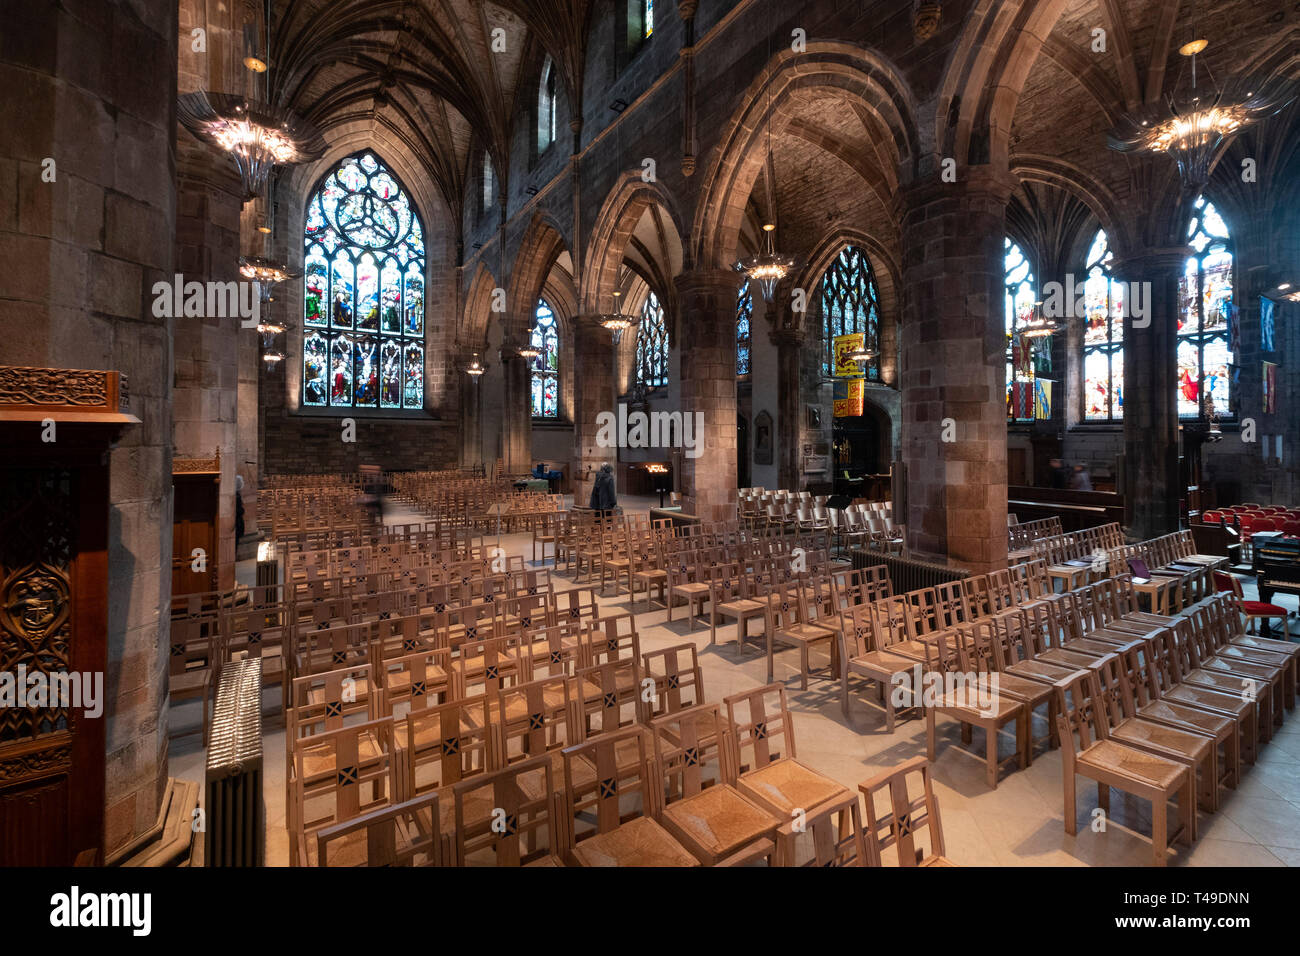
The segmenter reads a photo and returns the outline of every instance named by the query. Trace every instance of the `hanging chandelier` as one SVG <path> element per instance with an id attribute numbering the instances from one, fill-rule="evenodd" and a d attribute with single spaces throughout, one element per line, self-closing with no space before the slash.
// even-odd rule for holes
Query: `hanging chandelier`
<path id="1" fill-rule="evenodd" d="M 634 319 L 621 313 L 621 292 L 615 290 L 612 294 L 615 300 L 615 312 L 600 315 L 599 320 L 602 327 L 617 334 L 627 330 L 637 324 Z"/>
<path id="2" fill-rule="evenodd" d="M 325 143 L 315 127 L 291 111 L 252 99 L 207 91 L 186 94 L 178 97 L 178 118 L 185 127 L 199 139 L 228 153 L 238 169 L 247 202 L 260 194 L 274 166 L 292 165 L 319 159 L 325 152 Z"/>
<path id="3" fill-rule="evenodd" d="M 771 222 L 763 226 L 765 237 L 765 251 L 737 262 L 734 268 L 759 284 L 764 300 L 770 304 L 773 300 L 777 283 L 791 272 L 797 266 L 797 259 L 775 251 L 773 235 L 776 227 Z"/>
<path id="4" fill-rule="evenodd" d="M 475 352 L 470 362 L 466 365 L 465 370 L 470 376 L 477 377 L 483 375 L 486 370 L 485 366 L 480 362 L 477 351 Z"/>
<path id="5" fill-rule="evenodd" d="M 854 349 L 847 354 L 848 360 L 860 363 L 868 363 L 874 361 L 878 354 L 877 350 L 864 342 L 863 345 Z"/>
<path id="6" fill-rule="evenodd" d="M 1045 338 L 1061 330 L 1060 324 L 1045 316 L 1043 310 L 1043 302 L 1040 300 L 1035 302 L 1033 315 L 1018 326 L 1019 335 L 1024 339 L 1030 339 Z"/>
<path id="7" fill-rule="evenodd" d="M 1209 45 L 1206 39 L 1196 39 L 1182 46 L 1179 52 L 1185 59 L 1174 88 L 1163 102 L 1142 107 L 1125 115 L 1107 136 L 1110 148 L 1123 152 L 1146 152 L 1172 155 L 1176 159 L 1184 186 L 1190 191 L 1198 191 L 1207 186 L 1214 161 L 1224 143 L 1250 124 L 1278 112 L 1295 97 L 1293 85 L 1283 77 L 1264 78 L 1252 75 L 1234 75 L 1221 85 L 1216 82 L 1208 66 L 1198 63 L 1198 56 Z M 1186 74 L 1190 77 L 1189 85 L 1183 86 Z"/>
<path id="8" fill-rule="evenodd" d="M 1278 286 L 1274 295 L 1269 297 L 1295 303 L 1300 303 L 1300 288 L 1288 282 L 1284 282 Z"/>
<path id="9" fill-rule="evenodd" d="M 530 342 L 522 346 L 516 350 L 519 357 L 530 360 L 537 358 L 541 355 L 541 350 Z"/>
<path id="10" fill-rule="evenodd" d="M 239 273 L 245 278 L 267 284 L 274 284 L 296 277 L 289 270 L 287 265 L 279 261 L 267 257 L 257 256 L 240 257 Z"/>

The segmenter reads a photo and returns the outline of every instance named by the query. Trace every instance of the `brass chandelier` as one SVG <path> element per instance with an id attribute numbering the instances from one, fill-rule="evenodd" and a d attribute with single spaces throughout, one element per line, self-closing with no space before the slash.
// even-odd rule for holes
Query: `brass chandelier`
<path id="1" fill-rule="evenodd" d="M 1173 91 L 1160 103 L 1145 106 L 1129 113 L 1107 134 L 1110 148 L 1123 152 L 1145 152 L 1171 155 L 1176 159 L 1184 186 L 1190 191 L 1200 191 L 1208 184 L 1212 168 L 1223 144 L 1247 126 L 1284 108 L 1295 96 L 1292 84 L 1283 77 L 1264 78 L 1250 75 L 1231 76 L 1223 85 L 1218 83 L 1207 65 L 1200 64 L 1197 57 L 1209 46 L 1206 39 L 1195 39 L 1181 47 L 1179 52 L 1185 59 Z"/>

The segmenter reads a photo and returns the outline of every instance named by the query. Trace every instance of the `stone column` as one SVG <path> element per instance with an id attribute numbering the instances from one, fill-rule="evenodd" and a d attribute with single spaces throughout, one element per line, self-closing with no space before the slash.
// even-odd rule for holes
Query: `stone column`
<path id="1" fill-rule="evenodd" d="M 599 427 L 598 418 L 603 411 L 617 413 L 615 398 L 615 354 L 611 333 L 600 325 L 595 315 L 576 316 L 574 322 L 574 455 L 571 478 L 575 507 L 587 507 L 596 473 L 602 463 L 616 461 L 618 453 L 617 448 L 601 447 L 597 442 Z"/>
<path id="2" fill-rule="evenodd" d="M 1007 547 L 1007 506 L 1004 287 L 1005 208 L 1010 192 L 1009 179 L 982 168 L 963 170 L 964 181 L 951 185 L 935 181 L 915 185 L 907 191 L 903 224 L 902 445 L 901 455 L 907 467 L 906 519 L 909 547 L 917 556 L 939 558 L 981 572 L 1005 566 Z"/>
<path id="3" fill-rule="evenodd" d="M 735 311 L 739 278 L 733 270 L 702 270 L 680 274 L 676 280 L 680 315 L 677 324 L 681 342 L 681 408 L 684 424 L 690 415 L 696 448 L 683 455 L 683 510 L 709 522 L 735 518 L 737 498 L 737 421 Z M 702 430 L 694 423 L 703 422 Z"/>
<path id="4" fill-rule="evenodd" d="M 806 330 L 800 327 L 771 329 L 769 335 L 778 352 L 778 377 L 777 381 L 778 409 L 775 440 L 778 468 L 779 488 L 793 490 L 799 488 L 801 476 L 801 439 L 800 424 L 802 351 L 806 340 Z"/>
<path id="5" fill-rule="evenodd" d="M 238 416 L 239 354 L 242 343 L 259 340 L 257 330 L 242 328 L 239 315 L 201 315 L 175 318 L 174 355 L 175 359 L 173 435 L 174 455 L 179 458 L 208 458 L 220 450 L 221 472 L 218 505 L 217 588 L 227 590 L 235 587 L 234 480 L 239 458 L 236 440 Z M 178 168 L 176 238 L 176 266 L 184 282 L 239 282 L 240 229 L 242 194 L 239 178 L 229 160 L 195 140 L 187 131 L 178 130 Z M 255 499 L 245 498 L 246 511 L 256 512 Z"/>
<path id="6" fill-rule="evenodd" d="M 519 342 L 508 336 L 500 350 L 504 389 L 502 435 L 503 458 L 507 474 L 520 474 L 530 469 L 532 455 L 531 380 L 528 360 L 518 355 Z"/>
<path id="7" fill-rule="evenodd" d="M 1125 525 L 1130 539 L 1145 540 L 1175 531 L 1179 526 L 1178 504 L 1186 489 L 1180 489 L 1176 361 L 1179 278 L 1190 250 L 1183 248 L 1147 250 L 1116 263 L 1114 273 L 1124 281 L 1143 283 L 1141 295 L 1150 312 L 1144 319 L 1124 318 L 1124 467 Z"/>
<path id="8" fill-rule="evenodd" d="M 171 529 L 171 317 L 154 314 L 152 288 L 173 276 L 176 176 L 174 147 L 178 14 L 175 0 L 144 0 L 131 4 L 5 4 L 5 32 L 14 39 L 0 46 L 0 195 L 0 340 L 6 365 L 120 370 L 129 382 L 130 410 L 142 423 L 127 429 L 110 458 L 110 524 L 108 554 L 107 673 L 105 678 L 106 762 L 104 856 L 110 857 L 156 824 L 166 790 Z"/>

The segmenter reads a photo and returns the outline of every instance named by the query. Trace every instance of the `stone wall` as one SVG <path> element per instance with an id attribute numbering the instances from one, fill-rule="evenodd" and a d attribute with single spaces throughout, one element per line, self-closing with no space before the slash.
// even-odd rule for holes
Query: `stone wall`
<path id="1" fill-rule="evenodd" d="M 142 424 L 128 428 L 110 458 L 108 673 L 106 677 L 107 760 L 105 850 L 109 856 L 155 823 L 167 780 L 167 691 L 171 534 L 172 389 L 171 319 L 153 315 L 151 288 L 173 274 L 175 207 L 174 109 L 177 62 L 177 8 L 174 0 L 136 0 L 118 3 L 4 4 L 0 13 L 9 42 L 0 41 L 0 196 L 0 331 L 5 364 L 120 370 L 128 379 L 131 408 Z M 43 181 L 44 170 L 53 170 L 53 181 Z"/>

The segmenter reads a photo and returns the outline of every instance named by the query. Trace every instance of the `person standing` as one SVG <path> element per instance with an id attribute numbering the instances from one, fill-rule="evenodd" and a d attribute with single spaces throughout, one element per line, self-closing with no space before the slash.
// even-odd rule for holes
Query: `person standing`
<path id="1" fill-rule="evenodd" d="M 616 488 L 612 465 L 607 462 L 602 465 L 596 476 L 589 503 L 590 508 L 599 512 L 603 518 L 611 514 L 617 505 L 616 496 Z"/>
<path id="2" fill-rule="evenodd" d="M 1093 489 L 1089 472 L 1085 464 L 1079 463 L 1074 466 L 1074 470 L 1070 483 L 1070 489 L 1077 491 L 1092 491 Z"/>

